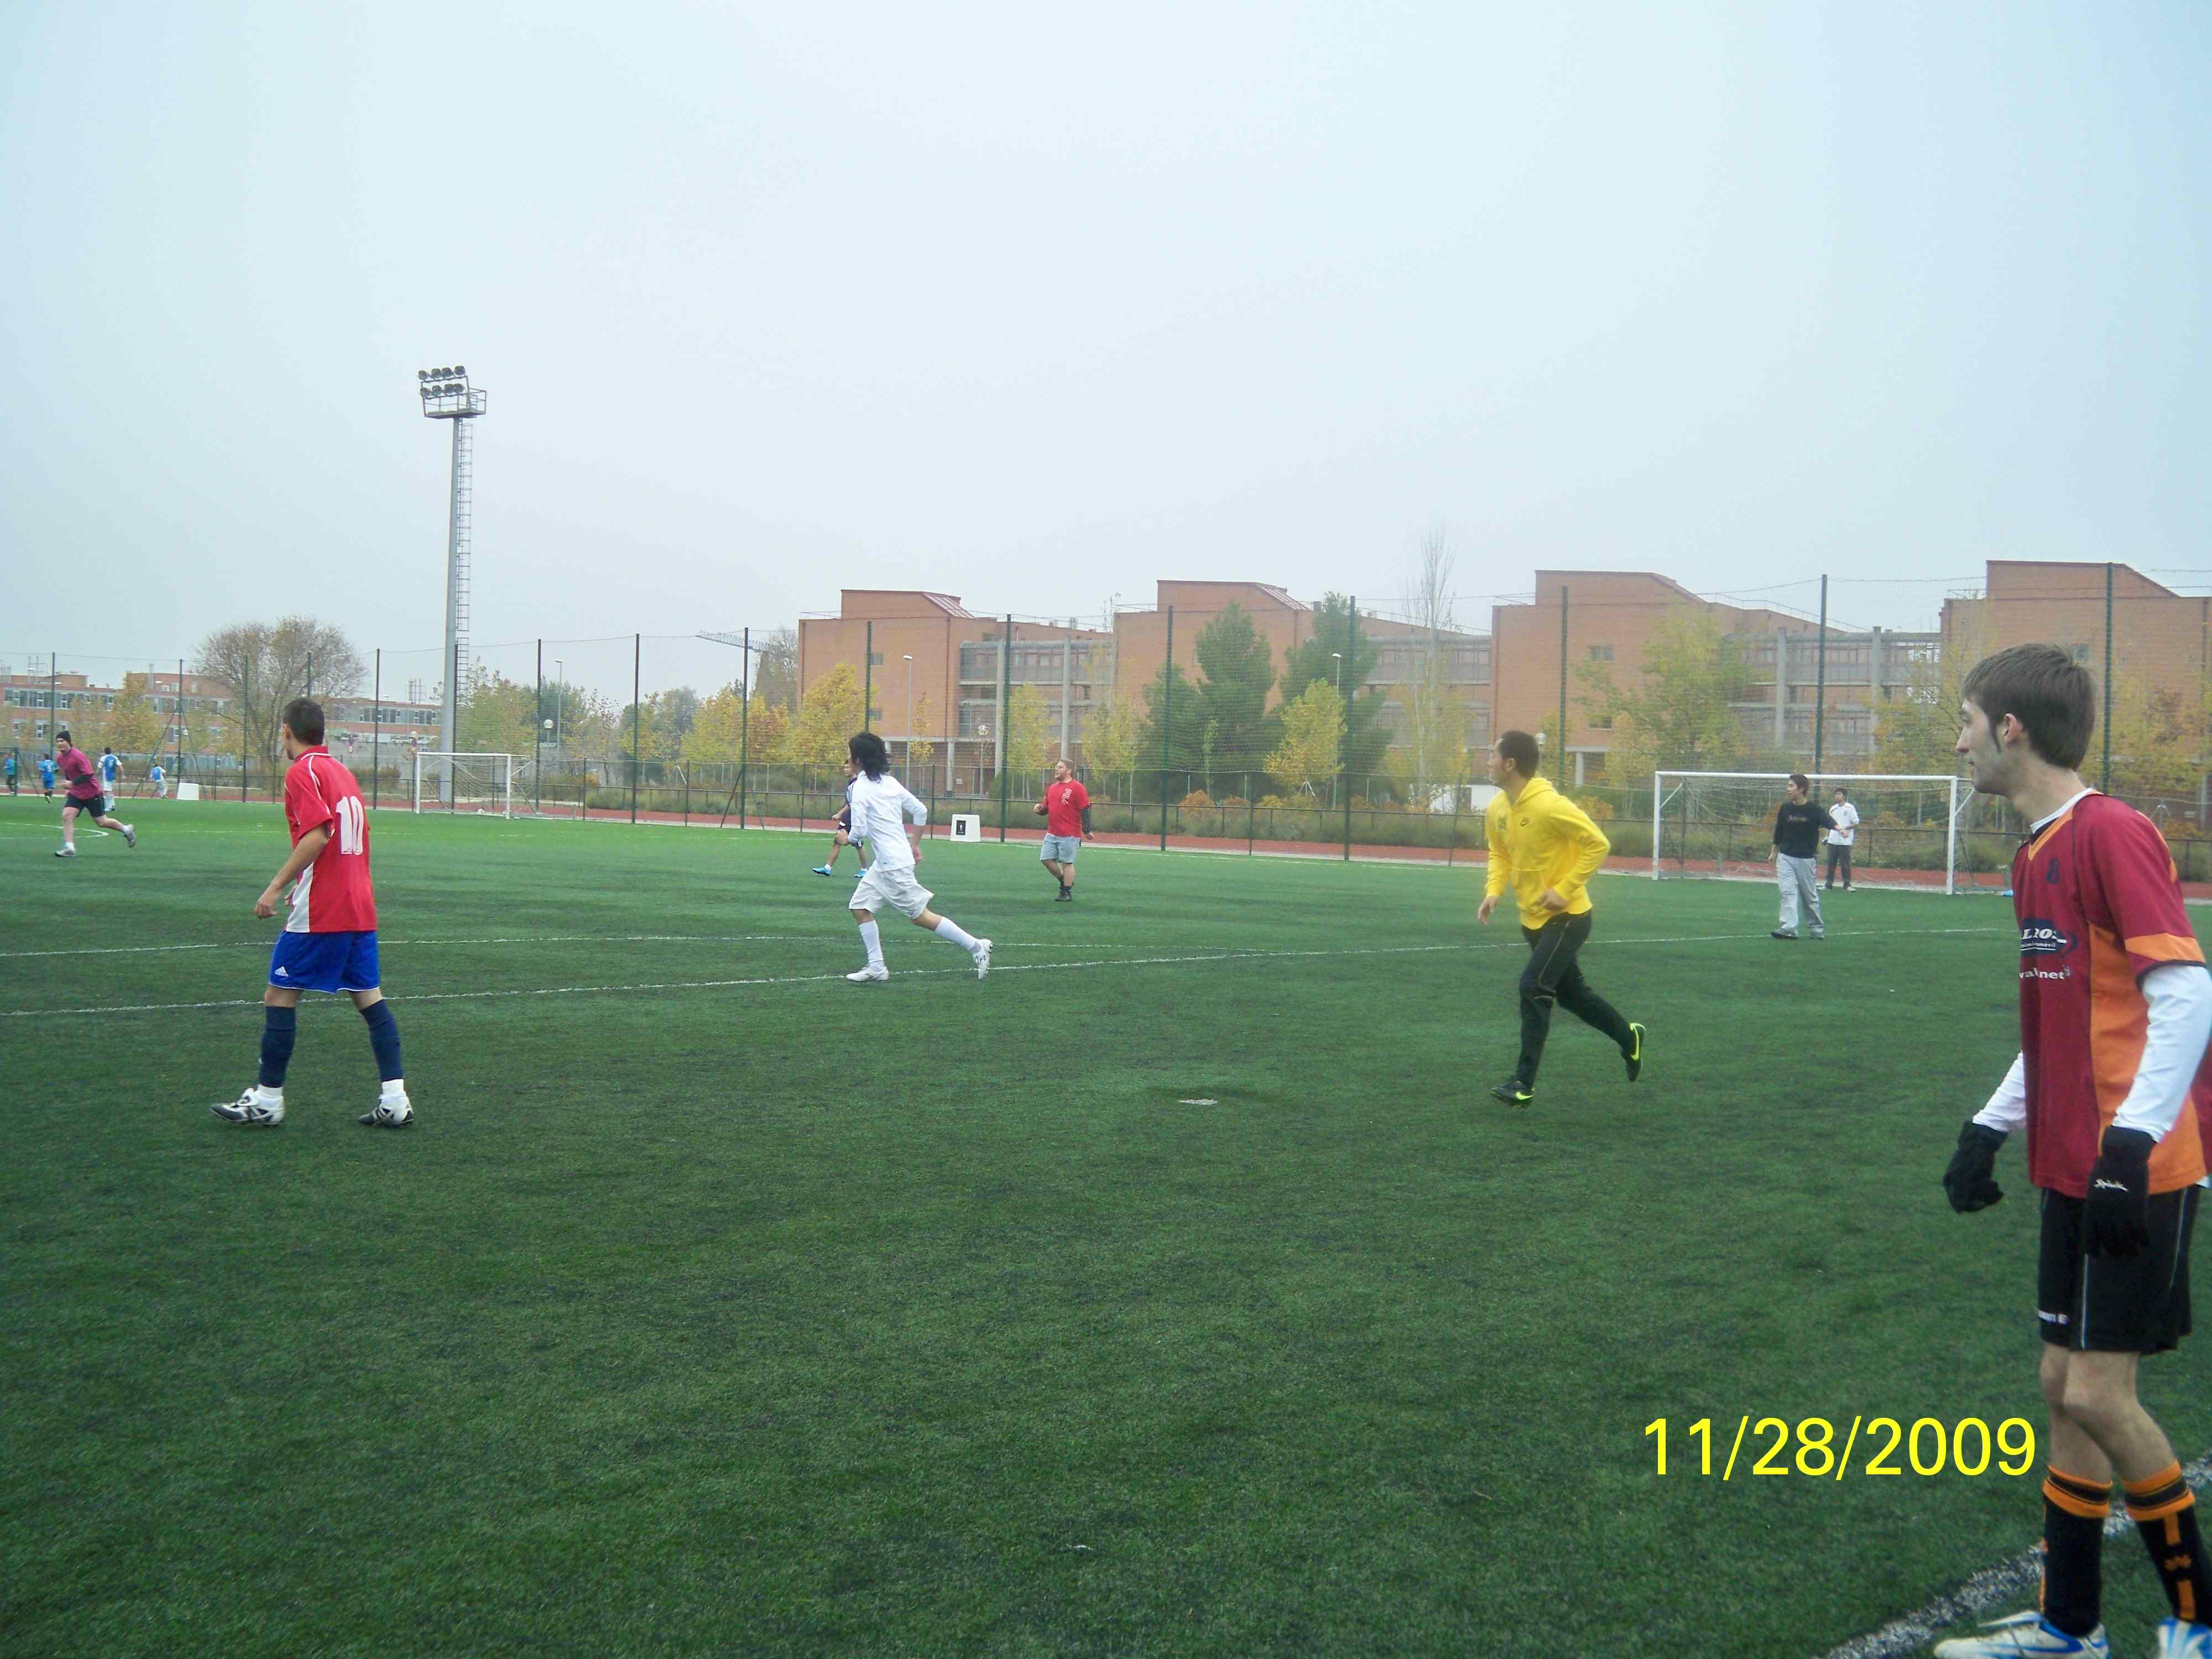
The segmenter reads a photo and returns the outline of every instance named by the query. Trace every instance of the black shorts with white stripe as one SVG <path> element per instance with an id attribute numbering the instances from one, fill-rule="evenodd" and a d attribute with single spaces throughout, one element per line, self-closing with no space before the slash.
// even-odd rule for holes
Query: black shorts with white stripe
<path id="1" fill-rule="evenodd" d="M 2081 1244 L 2085 1200 L 2049 1189 L 2044 1190 L 2038 1275 L 2038 1316 L 2044 1340 L 2074 1350 L 2154 1353 L 2175 1347 L 2191 1330 L 2188 1255 L 2200 1187 L 2193 1185 L 2148 1199 L 2149 1245 L 2134 1258 L 2088 1258 Z"/>

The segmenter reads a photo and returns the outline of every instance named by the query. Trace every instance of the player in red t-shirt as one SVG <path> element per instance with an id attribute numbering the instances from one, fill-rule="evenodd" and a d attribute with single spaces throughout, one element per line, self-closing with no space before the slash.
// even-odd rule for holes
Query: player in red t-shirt
<path id="1" fill-rule="evenodd" d="M 212 1107 L 215 1115 L 234 1122 L 273 1127 L 284 1119 L 283 1085 L 296 1036 L 296 1009 L 306 990 L 349 994 L 367 1024 L 382 1082 L 378 1103 L 357 1121 L 371 1127 L 402 1127 L 414 1120 L 404 1080 L 398 1028 L 380 988 L 375 906 L 371 877 L 365 805 L 353 775 L 324 748 L 325 715 L 319 703 L 301 696 L 285 705 L 279 739 L 291 763 L 285 778 L 285 811 L 293 850 L 254 903 L 257 916 L 274 916 L 287 884 L 292 884 L 286 921 L 273 950 L 264 997 L 264 1025 L 258 1081 L 236 1101 Z"/>
<path id="2" fill-rule="evenodd" d="M 112 803 L 89 759 L 76 746 L 67 728 L 57 731 L 58 763 L 67 787 L 62 816 L 63 846 L 55 852 L 58 858 L 72 858 L 77 854 L 74 841 L 75 819 L 82 813 L 90 815 L 98 826 L 121 834 L 129 847 L 135 848 L 136 841 L 134 827 L 114 818 L 110 812 Z"/>
<path id="3" fill-rule="evenodd" d="M 1035 810 L 1048 821 L 1041 854 L 1042 866 L 1058 880 L 1060 889 L 1056 902 L 1072 902 L 1075 863 L 1081 840 L 1091 836 L 1090 811 L 1091 801 L 1084 785 L 1075 780 L 1070 763 L 1064 759 L 1055 762 L 1053 780 Z"/>
<path id="4" fill-rule="evenodd" d="M 1965 1125 L 1943 1184 L 1955 1210 L 1977 1211 L 2002 1197 L 1992 1174 L 1997 1151 L 2012 1128 L 2026 1126 L 2029 1180 L 2042 1191 L 2038 1296 L 2050 1453 L 2044 1495 L 2045 1590 L 2040 1611 L 2002 1620 L 1986 1634 L 1937 1644 L 1941 1659 L 2108 1652 L 2101 1623 L 2101 1547 L 2116 1474 L 2173 1609 L 2160 1628 L 2160 1655 L 2212 1651 L 2212 1567 L 2172 1445 L 2136 1396 L 2139 1358 L 2175 1346 L 2191 1328 L 2187 1250 L 2206 1164 L 2203 1127 L 2212 1098 L 2199 1085 L 2212 1024 L 2212 979 L 2185 909 L 2170 853 L 2156 827 L 2130 807 L 2086 787 L 2076 773 L 2094 723 L 2095 690 L 2087 672 L 2057 646 L 2021 645 L 1982 660 L 1966 680 L 1958 752 L 1967 759 L 1976 791 L 2007 798 L 2032 828 L 2012 866 L 2020 945 L 2021 1054 L 1988 1104 Z"/>

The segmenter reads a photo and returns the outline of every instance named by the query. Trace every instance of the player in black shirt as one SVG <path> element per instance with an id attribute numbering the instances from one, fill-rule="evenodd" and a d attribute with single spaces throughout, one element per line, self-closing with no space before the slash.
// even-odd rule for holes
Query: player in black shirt
<path id="1" fill-rule="evenodd" d="M 1789 796 L 1778 812 L 1772 839 L 1780 902 L 1779 925 L 1770 936 L 1784 939 L 1797 939 L 1801 902 L 1810 914 L 1810 938 L 1818 941 L 1826 936 L 1819 898 L 1817 854 L 1820 834 L 1836 826 L 1826 810 L 1809 801 L 1809 780 L 1802 773 L 1793 773 L 1789 778 Z"/>

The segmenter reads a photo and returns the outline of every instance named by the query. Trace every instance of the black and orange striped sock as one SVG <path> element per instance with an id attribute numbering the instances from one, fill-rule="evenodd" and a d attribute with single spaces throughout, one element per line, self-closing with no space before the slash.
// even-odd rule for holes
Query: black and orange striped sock
<path id="1" fill-rule="evenodd" d="M 2042 1609 L 2045 1619 L 2069 1635 L 2085 1638 L 2101 1621 L 2101 1567 L 2104 1525 L 2110 1514 L 2112 1486 L 2065 1474 L 2054 1467 L 2048 1469 L 2044 1485 L 2045 1558 Z"/>
<path id="2" fill-rule="evenodd" d="M 2158 1571 L 2175 1616 L 2185 1622 L 2212 1621 L 2212 1567 L 2197 1526 L 2194 1496 L 2187 1486 L 2177 1462 L 2144 1480 L 2125 1482 L 2127 1514 L 2136 1523 Z"/>

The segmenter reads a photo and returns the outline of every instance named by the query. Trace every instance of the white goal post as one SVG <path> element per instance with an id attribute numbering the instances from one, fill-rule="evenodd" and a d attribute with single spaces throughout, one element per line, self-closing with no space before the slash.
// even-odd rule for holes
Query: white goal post
<path id="1" fill-rule="evenodd" d="M 466 753 L 417 750 L 413 756 L 413 811 L 441 811 L 511 817 L 514 763 L 513 756 L 502 753 Z"/>
<path id="2" fill-rule="evenodd" d="M 1853 886 L 1869 877 L 1873 884 L 1938 890 L 1948 895 L 1960 891 L 1961 830 L 1976 798 L 1967 780 L 1948 775 L 1808 774 L 1813 801 L 1826 807 L 1836 786 L 1843 786 L 1860 815 L 1853 850 Z M 1659 770 L 1653 775 L 1652 878 L 1745 878 L 1765 874 L 1771 866 L 1772 824 L 1786 793 L 1790 774 Z"/>

